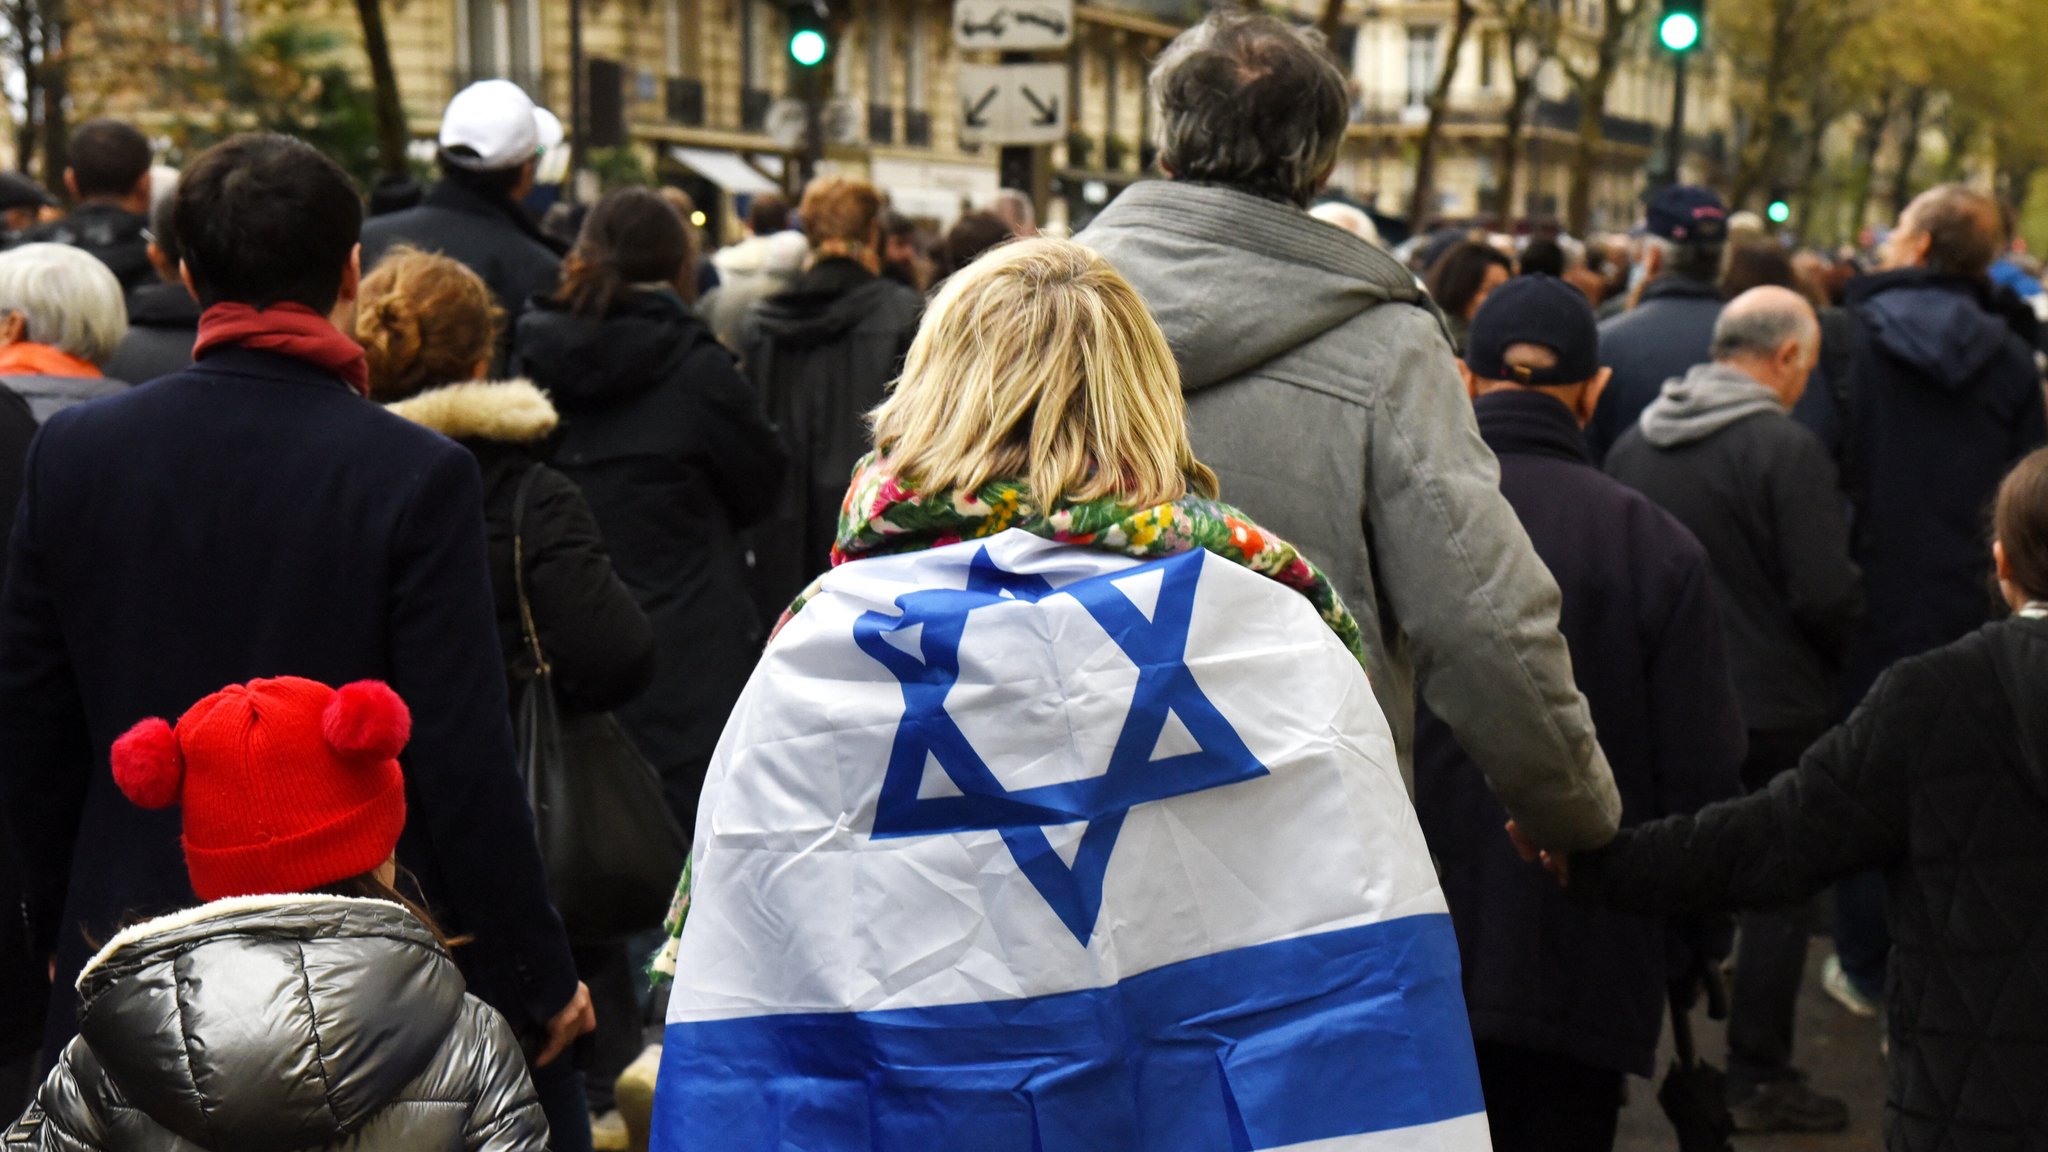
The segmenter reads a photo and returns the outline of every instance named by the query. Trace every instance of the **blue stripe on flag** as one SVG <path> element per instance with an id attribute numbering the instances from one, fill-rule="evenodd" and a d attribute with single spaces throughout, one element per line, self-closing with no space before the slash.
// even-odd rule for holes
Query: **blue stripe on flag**
<path id="1" fill-rule="evenodd" d="M 663 1152 L 1075 1152 L 1243 1152 L 1452 1119 L 1483 1110 L 1450 918 L 1433 913 L 1204 956 L 1147 972 L 1112 987 L 1015 1000 L 871 1012 L 776 1015 L 668 1025 L 657 1097 L 654 1148 Z"/>

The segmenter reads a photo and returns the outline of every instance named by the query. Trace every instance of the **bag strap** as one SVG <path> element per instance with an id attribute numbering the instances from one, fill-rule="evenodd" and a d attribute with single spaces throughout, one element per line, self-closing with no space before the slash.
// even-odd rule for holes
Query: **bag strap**
<path id="1" fill-rule="evenodd" d="M 523 538 L 525 512 L 532 488 L 545 466 L 537 461 L 522 476 L 516 491 L 512 515 L 514 582 L 521 617 L 523 636 L 534 661 L 536 677 L 547 677 L 551 671 L 541 646 L 526 586 Z"/>

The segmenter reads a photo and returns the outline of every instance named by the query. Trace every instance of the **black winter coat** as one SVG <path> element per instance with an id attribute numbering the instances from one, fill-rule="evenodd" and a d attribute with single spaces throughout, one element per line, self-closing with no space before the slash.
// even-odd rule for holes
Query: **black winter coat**
<path id="1" fill-rule="evenodd" d="M 1637 422 L 1645 408 L 1656 399 L 1665 382 L 1711 359 L 1712 332 L 1724 305 L 1718 287 L 1675 275 L 1665 275 L 1645 285 L 1637 307 L 1600 323 L 1600 359 L 1614 373 L 1585 432 L 1595 460 L 1603 462 L 1608 451 Z"/>
<path id="2" fill-rule="evenodd" d="M 415 725 L 405 759 L 408 820 L 397 854 L 446 928 L 476 938 L 461 954 L 471 988 L 527 1034 L 569 1002 L 577 982 L 565 935 L 549 900 L 531 816 L 515 766 L 500 647 L 492 613 L 478 469 L 469 452 L 360 398 L 334 373 L 279 354 L 229 346 L 184 372 L 51 418 L 33 445 L 0 608 L 0 809 L 20 847 L 38 952 L 56 951 L 58 979 L 45 1048 L 53 1059 L 75 1029 L 73 983 L 94 939 L 105 940 L 126 920 L 196 904 L 182 861 L 178 811 L 139 809 L 114 786 L 106 755 L 113 740 L 144 716 L 172 717 L 223 685 L 290 673 L 334 684 L 381 678 L 409 702 Z"/>
<path id="3" fill-rule="evenodd" d="M 752 670 L 766 636 L 747 595 L 745 557 L 737 533 L 772 509 L 788 461 L 780 439 L 728 352 L 676 294 L 663 291 L 633 293 L 601 321 L 573 316 L 551 301 L 539 299 L 519 323 L 516 348 L 523 370 L 550 393 L 565 422 L 553 462 L 587 497 L 619 575 L 646 611 L 654 627 L 657 652 L 654 686 L 617 714 L 660 773 L 679 826 L 691 832 L 705 771 L 728 714 Z"/>
<path id="4" fill-rule="evenodd" d="M 1891 1152 L 1968 1152 L 2048 1148 L 2048 919 L 2048 681 L 2048 620 L 2012 620 L 1894 666 L 1850 717 L 1763 792 L 1621 833 L 1609 848 L 1571 858 L 1571 892 L 1582 898 L 1640 912 L 1781 905 L 1807 897 L 1839 878 L 1879 867 L 1888 879 L 1888 917 L 1893 943 L 1884 997 L 1891 1046 L 1884 1136 Z"/>
<path id="5" fill-rule="evenodd" d="M 473 270 L 485 283 L 505 316 L 496 368 L 507 369 L 513 324 L 530 298 L 555 291 L 560 275 L 561 260 L 518 205 L 489 198 L 445 178 L 430 188 L 419 206 L 365 221 L 361 237 L 363 270 L 366 274 L 395 247 L 402 245 L 447 255 Z"/>
<path id="6" fill-rule="evenodd" d="M 765 400 L 769 416 L 786 436 L 793 457 L 775 514 L 749 537 L 756 558 L 754 593 L 765 620 L 772 622 L 827 567 L 853 466 L 871 447 L 866 417 L 881 401 L 900 369 L 921 318 L 923 301 L 913 290 L 874 275 L 852 260 L 827 259 L 802 274 L 790 289 L 756 304 L 741 325 L 741 351 L 745 369 Z"/>
<path id="7" fill-rule="evenodd" d="M 1709 557 L 1746 727 L 1761 731 L 1821 731 L 1835 715 L 1835 683 L 1845 649 L 1863 608 L 1860 577 L 1849 557 L 1848 531 L 1833 464 L 1811 432 L 1778 410 L 1747 415 L 1701 438 L 1660 446 L 1647 439 L 1639 426 L 1624 436 L 1607 457 L 1607 471 L 1675 516 L 1703 544 Z"/>
<path id="8" fill-rule="evenodd" d="M 1706 554 L 1682 526 L 1643 497 L 1600 473 L 1590 462 L 1579 428 L 1563 403 L 1527 390 L 1481 396 L 1475 406 L 1481 436 L 1500 459 L 1502 489 L 1562 591 L 1560 626 L 1622 797 L 1624 826 L 1737 794 L 1745 740 L 1725 660 Z M 1611 913 L 1574 903 L 1516 855 L 1502 829 L 1509 816 L 1443 723 L 1423 709 L 1417 725 L 1416 807 L 1440 873 L 1460 942 L 1466 1001 L 1476 1039 L 1563 1053 L 1593 1066 L 1650 1075 L 1665 1007 L 1666 931 L 1662 919 Z"/>
<path id="9" fill-rule="evenodd" d="M 462 978 L 425 926 L 400 905 L 368 899 L 300 895 L 226 899 L 127 929 L 94 959 L 84 978 L 81 1032 L 42 1086 L 34 1106 L 0 1138 L 7 1149 L 26 1152 L 546 1152 L 549 1132 L 518 1045 L 501 1016 L 465 992 Z"/>
<path id="10" fill-rule="evenodd" d="M 126 294 L 160 279 L 148 256 L 147 218 L 112 204 L 97 202 L 80 204 L 61 219 L 30 229 L 21 236 L 18 243 L 56 243 L 78 248 L 96 257 L 113 272 Z"/>
<path id="11" fill-rule="evenodd" d="M 33 1050 L 40 1043 L 48 993 L 45 965 L 31 947 L 14 844 L 4 821 L 0 821 L 0 1066 Z M 10 533 L 21 492 L 26 454 L 37 425 L 24 399 L 0 385 L 0 532 Z"/>
<path id="12" fill-rule="evenodd" d="M 457 441 L 476 457 L 482 474 L 484 513 L 499 634 L 509 681 L 515 687 L 531 676 L 534 665 L 520 613 L 514 551 L 522 554 L 526 590 L 541 648 L 553 671 L 555 686 L 567 705 L 589 711 L 611 711 L 637 696 L 651 684 L 655 669 L 654 633 L 643 611 L 616 575 L 591 509 L 574 482 L 539 460 L 540 449 L 557 428 L 559 416 L 547 397 L 527 380 L 460 383 L 437 388 L 387 406 L 394 413 Z M 514 540 L 515 505 L 521 482 L 533 473 L 518 550 Z"/>
<path id="13" fill-rule="evenodd" d="M 129 329 L 112 357 L 101 368 L 109 378 L 142 384 L 190 366 L 202 309 L 182 284 L 155 282 L 138 289 L 128 296 Z"/>
<path id="14" fill-rule="evenodd" d="M 1860 322 L 1862 336 L 1845 413 L 1826 389 L 1811 389 L 1799 413 L 1833 451 L 1854 509 L 1852 546 L 1865 578 L 1868 612 L 1849 647 L 1840 690 L 1845 706 L 1862 698 L 1881 671 L 1896 661 L 1956 640 L 1988 621 L 1993 604 L 1984 575 L 1991 569 L 1986 516 L 2001 478 L 2018 459 L 2048 440 L 2048 418 L 2032 349 L 1992 306 L 1987 286 L 1907 268 L 1860 279 L 1848 286 L 1848 306 Z"/>

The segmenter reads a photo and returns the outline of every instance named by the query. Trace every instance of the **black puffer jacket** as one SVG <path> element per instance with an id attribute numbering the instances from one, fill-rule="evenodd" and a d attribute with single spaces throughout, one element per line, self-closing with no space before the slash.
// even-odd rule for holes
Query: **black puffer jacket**
<path id="1" fill-rule="evenodd" d="M 916 333 L 924 302 L 913 290 L 875 276 L 851 259 L 825 259 L 801 275 L 791 288 L 756 305 L 741 324 L 741 353 L 747 375 L 759 389 L 771 419 L 782 429 L 792 452 L 790 473 L 774 515 L 749 538 L 756 560 L 754 593 L 765 618 L 772 621 L 827 567 L 853 465 L 866 453 L 870 445 L 866 415 L 881 402 Z"/>
<path id="2" fill-rule="evenodd" d="M 657 650 L 654 688 L 618 712 L 642 751 L 660 770 L 672 810 L 683 829 L 693 829 L 697 795 L 726 717 L 750 675 L 766 635 L 747 597 L 745 557 L 736 534 L 772 509 L 787 461 L 781 441 L 728 352 L 679 297 L 669 291 L 634 292 L 601 320 L 580 318 L 540 298 L 518 325 L 517 358 L 536 383 L 548 390 L 565 421 L 553 462 L 588 498 L 620 576 L 653 621 Z"/>
<path id="3" fill-rule="evenodd" d="M 523 557 L 527 590 L 542 650 L 554 671 L 556 687 L 569 705 L 599 712 L 621 706 L 649 687 L 655 671 L 654 634 L 645 614 L 615 573 L 592 511 L 574 482 L 538 460 L 538 449 L 557 428 L 558 414 L 546 396 L 527 380 L 461 383 L 434 389 L 388 406 L 392 412 L 455 440 L 476 455 L 483 479 L 484 511 L 493 591 L 502 648 L 514 686 L 533 666 L 522 624 L 515 581 L 514 516 L 517 493 L 525 474 L 538 467 L 524 516 Z"/>
<path id="4" fill-rule="evenodd" d="M 158 282 L 143 286 L 128 296 L 129 329 L 112 357 L 101 367 L 108 377 L 141 384 L 190 366 L 202 309 L 181 283 Z"/>
<path id="5" fill-rule="evenodd" d="M 1885 1131 L 1891 1152 L 1970 1152 L 2048 1147 L 2048 856 L 2048 621 L 2019 619 L 1987 627 L 1944 648 L 1901 662 L 1884 675 L 1858 710 L 1764 792 L 1624 831 L 1609 848 L 1572 858 L 1571 891 L 1619 909 L 1642 911 L 1768 906 L 1806 897 L 1837 878 L 1878 867 L 1887 874 L 1893 947 L 1885 993 L 1892 1048 Z"/>
<path id="6" fill-rule="evenodd" d="M 545 1152 L 549 1132 L 513 1033 L 497 1013 L 465 992 L 460 972 L 421 923 L 397 904 L 339 897 L 295 895 L 235 898 L 148 922 L 119 934 L 82 973 L 80 1031 L 28 1110 L 0 1139 L 0 1146 L 32 1152 L 340 1152 Z"/>
<path id="7" fill-rule="evenodd" d="M 98 258 L 113 272 L 125 293 L 132 292 L 156 280 L 157 274 L 148 256 L 148 218 L 111 203 L 91 202 L 80 204 L 60 219 L 31 229 L 21 237 L 19 243 L 56 243 L 78 248 Z"/>

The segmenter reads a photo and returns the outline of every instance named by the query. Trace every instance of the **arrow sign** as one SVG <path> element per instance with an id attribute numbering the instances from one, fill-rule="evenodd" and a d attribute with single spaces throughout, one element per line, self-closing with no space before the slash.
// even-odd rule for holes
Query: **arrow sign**
<path id="1" fill-rule="evenodd" d="M 957 78 L 958 91 L 971 95 L 963 97 L 961 138 L 964 142 L 1002 145 L 1054 143 L 1064 138 L 1067 128 L 1066 101 L 1061 98 L 1069 84 L 1068 65 L 1055 63 L 1017 63 L 994 65 L 960 65 Z"/>
<path id="2" fill-rule="evenodd" d="M 985 115 L 991 105 L 1001 93 L 1000 87 L 990 87 L 977 101 L 963 103 L 965 126 L 970 129 L 983 129 L 989 127 L 989 122 Z"/>
<path id="3" fill-rule="evenodd" d="M 1020 96 L 1035 110 L 1036 115 L 1032 121 L 1033 127 L 1045 127 L 1059 123 L 1060 100 L 1056 95 L 1048 100 L 1041 100 L 1028 85 L 1019 85 Z"/>
<path id="4" fill-rule="evenodd" d="M 974 50 L 1035 51 L 1066 48 L 1071 42 L 1074 17 L 1074 0 L 953 0 L 953 40 L 957 47 Z"/>

